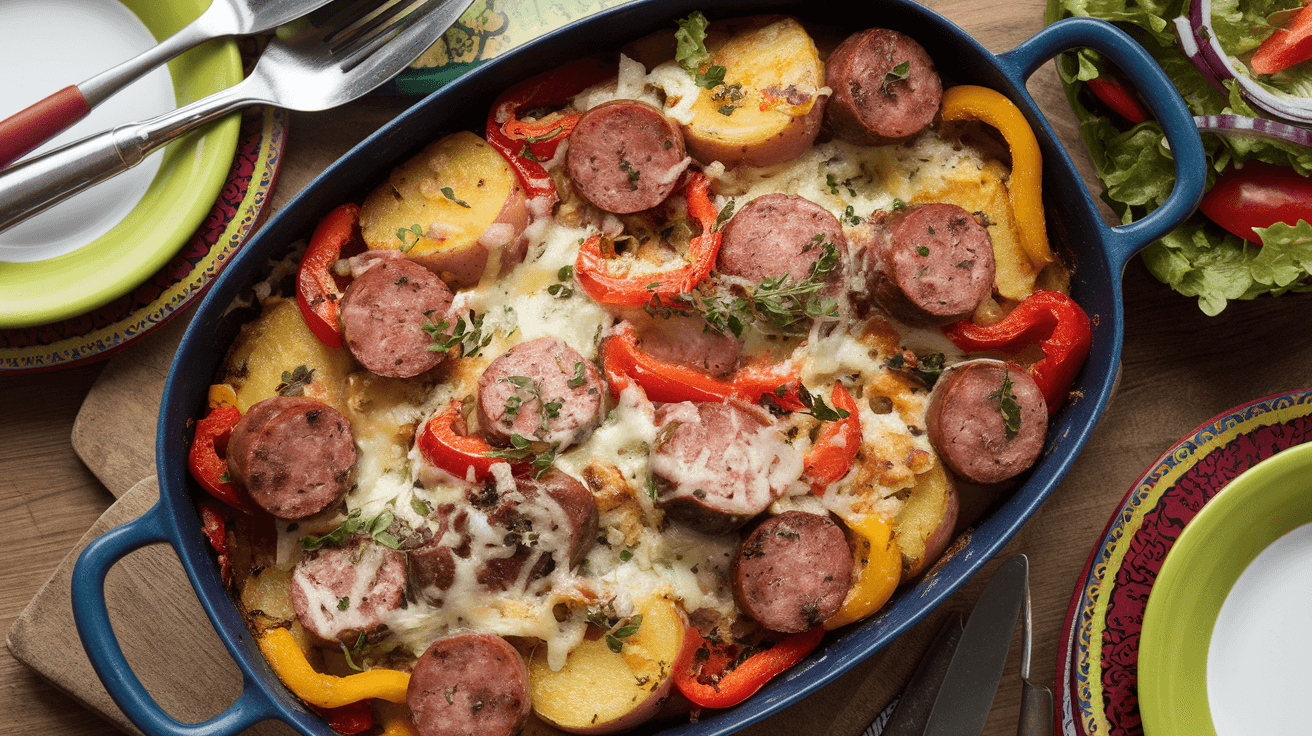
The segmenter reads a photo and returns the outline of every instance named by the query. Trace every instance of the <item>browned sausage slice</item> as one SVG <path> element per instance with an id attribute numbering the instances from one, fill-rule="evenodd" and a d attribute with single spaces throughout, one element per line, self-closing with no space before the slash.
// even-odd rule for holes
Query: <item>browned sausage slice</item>
<path id="1" fill-rule="evenodd" d="M 444 592 L 453 586 L 456 574 L 456 557 L 465 558 L 470 556 L 470 536 L 468 532 L 468 513 L 452 504 L 442 504 L 429 516 L 437 521 L 438 528 L 428 540 L 408 552 L 407 559 L 410 583 L 416 594 L 434 605 L 438 605 Z"/>
<path id="2" fill-rule="evenodd" d="M 722 378 L 734 372 L 743 347 L 742 339 L 712 330 L 701 318 L 675 314 L 668 318 L 656 317 L 642 323 L 638 328 L 639 342 L 642 351 L 662 361 L 691 367 L 716 377 Z"/>
<path id="3" fill-rule="evenodd" d="M 843 261 L 849 248 L 839 221 L 825 208 L 800 196 L 772 193 L 753 199 L 733 216 L 724 228 L 721 247 L 717 259 L 717 271 L 740 277 L 755 283 L 788 275 L 794 282 L 808 279 L 821 258 L 831 253 L 826 281 L 836 285 L 842 283 Z"/>
<path id="4" fill-rule="evenodd" d="M 522 728 L 528 717 L 531 705 L 527 668 L 517 651 L 505 640 L 492 634 L 462 633 L 436 640 L 417 660 L 412 671 L 406 697 L 414 725 L 420 736 L 513 736 Z"/>
<path id="5" fill-rule="evenodd" d="M 486 561 L 477 572 L 477 581 L 489 590 L 507 590 L 518 586 L 523 564 L 533 560 L 525 584 L 548 576 L 562 559 L 571 568 L 581 563 L 597 537 L 599 514 L 595 499 L 590 491 L 574 478 L 553 468 L 548 470 L 540 479 L 528 478 L 517 479 L 515 493 L 504 495 L 487 517 L 490 523 L 505 530 L 502 544 L 515 550 L 510 557 L 495 557 Z"/>
<path id="6" fill-rule="evenodd" d="M 490 441 L 504 445 L 516 434 L 526 439 L 565 447 L 584 440 L 599 421 L 603 388 L 599 372 L 593 364 L 558 338 L 542 337 L 515 346 L 489 364 L 479 381 L 477 407 L 481 431 Z"/>
<path id="7" fill-rule="evenodd" d="M 933 120 L 941 104 L 942 84 L 929 55 L 916 41 L 896 31 L 876 28 L 856 33 L 844 40 L 826 60 L 826 83 L 834 92 L 826 107 L 826 122 L 837 137 L 861 145 L 877 145 L 896 142 L 918 133 Z"/>
<path id="8" fill-rule="evenodd" d="M 566 159 L 567 169 L 575 187 L 584 198 L 601 209 L 618 214 L 628 214 L 651 208 L 663 202 L 673 190 L 680 176 L 690 163 L 680 128 L 653 105 L 633 100 L 618 100 L 594 107 L 582 115 L 569 138 Z"/>
<path id="9" fill-rule="evenodd" d="M 348 420 L 332 407 L 309 398 L 273 397 L 253 405 L 233 429 L 228 448 L 227 463 L 232 481 L 246 489 L 257 504 L 280 519 L 300 519 L 321 512 L 339 501 L 349 489 L 349 478 L 358 455 Z"/>
<path id="10" fill-rule="evenodd" d="M 753 405 L 736 402 L 714 403 L 681 402 L 661 406 L 654 417 L 659 429 L 650 460 L 659 503 L 669 517 L 711 534 L 729 533 L 763 511 L 800 476 L 800 455 L 785 439 L 768 413 Z"/>
<path id="11" fill-rule="evenodd" d="M 992 294 L 995 273 L 995 263 L 991 240 L 986 229 L 976 221 L 973 215 L 957 205 L 936 203 L 910 208 L 888 219 L 868 253 L 872 260 L 872 297 L 886 311 L 910 324 L 947 324 L 967 317 Z"/>
<path id="12" fill-rule="evenodd" d="M 943 373 L 935 387 L 927 413 L 927 434 L 932 445 L 949 468 L 968 481 L 985 484 L 997 483 L 1018 475 L 1033 464 L 1042 450 L 1048 420 L 1046 404 L 1042 392 L 1027 372 L 1018 365 L 983 359 L 958 364 Z M 1005 412 L 1018 412 L 1012 420 L 1010 430 Z"/>
<path id="13" fill-rule="evenodd" d="M 373 631 L 385 623 L 387 614 L 401 606 L 406 584 L 405 555 L 362 537 L 357 537 L 345 546 L 324 548 L 307 554 L 292 571 L 291 600 L 298 619 L 307 630 L 326 640 L 354 641 L 358 633 Z"/>
<path id="14" fill-rule="evenodd" d="M 853 558 L 842 529 L 827 517 L 799 511 L 789 511 L 765 520 L 752 531 L 740 545 L 731 570 L 733 594 L 740 608 L 750 617 L 770 630 L 792 633 L 807 631 L 831 617 L 840 609 L 850 586 L 853 567 Z"/>
<path id="15" fill-rule="evenodd" d="M 438 366 L 448 357 L 448 353 L 428 349 L 434 344 L 424 325 L 438 325 L 447 319 L 453 295 L 444 282 L 425 267 L 398 257 L 379 259 L 348 286 L 341 302 L 340 318 L 344 342 L 354 357 L 369 371 L 381 376 L 397 378 L 410 378 Z"/>

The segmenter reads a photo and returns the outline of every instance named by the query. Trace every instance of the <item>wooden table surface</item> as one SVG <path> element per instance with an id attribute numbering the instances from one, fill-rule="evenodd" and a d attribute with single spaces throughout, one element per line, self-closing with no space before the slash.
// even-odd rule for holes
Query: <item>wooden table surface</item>
<path id="1" fill-rule="evenodd" d="M 1312 294 L 1232 303 L 1220 317 L 1204 317 L 1193 301 L 1175 294 L 1152 278 L 1136 258 L 1124 273 L 1126 324 L 1121 384 L 1088 446 L 1050 500 L 1006 549 L 1030 555 L 1035 629 L 1033 675 L 1051 686 L 1056 670 L 1060 627 L 1085 560 L 1110 514 L 1138 475 L 1177 439 L 1226 409 L 1267 395 L 1312 386 L 1312 339 L 1305 325 L 1312 310 Z M 80 537 L 114 499 L 76 455 L 69 438 L 80 406 L 105 363 L 51 372 L 0 377 L 0 630 L 5 632 Z M 276 208 L 335 157 L 402 108 L 401 100 L 374 98 L 334 112 L 294 115 L 284 165 L 274 200 Z M 0 652 L 0 732 L 19 735 L 51 733 L 94 736 L 118 733 L 117 729 L 46 683 L 6 651 Z M 1042 3 L 1032 1 L 999 3 L 988 0 L 945 0 L 928 3 L 971 32 L 995 53 L 1009 49 L 1042 27 Z M 1029 87 L 1091 182 L 1088 162 L 1075 134 L 1075 124 L 1049 65 L 1036 74 Z M 1019 698 L 1014 652 L 985 734 L 1014 734 Z M 967 611 L 978 586 L 962 590 L 950 603 Z M 133 347 L 115 360 L 132 360 Z"/>

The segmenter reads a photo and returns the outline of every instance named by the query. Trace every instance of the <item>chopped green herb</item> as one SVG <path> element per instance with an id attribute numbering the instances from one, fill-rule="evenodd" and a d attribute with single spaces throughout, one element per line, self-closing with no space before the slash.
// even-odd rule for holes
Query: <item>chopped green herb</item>
<path id="1" fill-rule="evenodd" d="M 341 611 L 345 611 L 348 609 L 350 600 L 346 595 L 338 600 L 337 605 L 337 610 Z"/>
<path id="2" fill-rule="evenodd" d="M 483 335 L 483 326 L 485 315 L 478 315 L 471 311 L 469 323 L 463 318 L 458 319 L 454 328 L 449 335 L 450 323 L 444 320 L 436 324 L 425 322 L 420 327 L 433 339 L 433 344 L 427 347 L 430 351 L 445 352 L 460 347 L 460 357 L 477 357 L 482 349 L 490 343 L 494 335 L 492 330 Z"/>
<path id="3" fill-rule="evenodd" d="M 530 161 L 541 163 L 542 159 L 532 152 L 529 146 L 525 143 L 522 147 L 519 153 L 519 157 Z"/>
<path id="4" fill-rule="evenodd" d="M 620 551 L 618 556 L 621 562 L 627 562 L 632 559 L 633 555 L 632 550 L 625 549 Z"/>
<path id="5" fill-rule="evenodd" d="M 684 19 L 676 21 L 678 28 L 675 34 L 676 44 L 675 59 L 685 71 L 694 76 L 698 73 L 701 62 L 710 55 L 704 44 L 709 23 L 701 11 L 696 11 Z"/>
<path id="6" fill-rule="evenodd" d="M 226 470 L 220 475 L 220 483 L 227 483 L 231 482 L 230 472 Z"/>
<path id="7" fill-rule="evenodd" d="M 407 252 L 414 247 L 423 236 L 424 232 L 420 225 L 416 223 L 407 228 L 401 228 L 397 230 L 396 236 L 401 242 L 401 252 Z"/>
<path id="8" fill-rule="evenodd" d="M 881 88 L 882 92 L 887 93 L 890 85 L 899 81 L 903 81 L 909 78 L 910 68 L 910 60 L 899 63 L 885 75 Z"/>
<path id="9" fill-rule="evenodd" d="M 907 204 L 899 198 L 894 198 L 892 205 L 893 212 L 899 212 L 903 211 L 907 208 Z"/>
<path id="10" fill-rule="evenodd" d="M 637 183 L 640 178 L 640 172 L 633 167 L 631 163 L 624 158 L 624 151 L 621 149 L 620 154 L 619 168 L 627 175 L 630 192 L 638 189 Z"/>
<path id="11" fill-rule="evenodd" d="M 439 190 L 445 198 L 464 208 L 471 208 L 471 205 L 455 196 L 453 189 L 450 187 L 444 187 Z"/>
<path id="12" fill-rule="evenodd" d="M 924 257 L 929 255 L 930 251 L 928 247 L 922 245 L 917 247 L 916 251 L 918 255 Z"/>
<path id="13" fill-rule="evenodd" d="M 839 192 L 838 183 L 834 174 L 830 173 L 826 175 L 826 183 L 830 190 L 831 194 L 837 195 Z"/>
<path id="14" fill-rule="evenodd" d="M 850 415 L 848 411 L 840 408 L 833 408 L 828 406 L 822 397 L 811 394 L 804 385 L 799 385 L 799 398 L 810 414 L 820 421 L 834 421 L 845 419 Z"/>
<path id="15" fill-rule="evenodd" d="M 1021 411 L 1017 398 L 1013 392 L 1013 385 L 1010 379 L 1009 369 L 1004 372 L 1004 378 L 1000 388 L 988 396 L 989 399 L 998 401 L 999 411 L 1004 420 L 1005 428 L 1005 435 L 1007 440 L 1014 438 L 1019 432 L 1021 425 Z"/>
<path id="16" fill-rule="evenodd" d="M 364 668 L 355 663 L 351 655 L 351 651 L 344 642 L 341 646 L 343 654 L 347 664 L 352 670 L 364 672 Z"/>
<path id="17" fill-rule="evenodd" d="M 639 614 L 632 617 L 628 624 L 615 630 L 613 633 L 606 634 L 605 640 L 609 649 L 615 653 L 619 653 L 623 650 L 624 640 L 638 633 L 642 620 L 642 615 Z"/>
<path id="18" fill-rule="evenodd" d="M 362 510 L 358 508 L 351 511 L 347 518 L 336 528 L 324 535 L 316 537 L 312 535 L 306 536 L 299 541 L 305 551 L 314 551 L 326 546 L 340 546 L 357 533 L 367 534 L 377 543 L 392 549 L 399 549 L 399 540 L 387 530 L 395 520 L 390 510 L 384 510 L 377 515 L 368 519 L 362 519 Z"/>
<path id="19" fill-rule="evenodd" d="M 720 231 L 727 222 L 732 218 L 735 207 L 735 200 L 730 199 L 723 208 L 719 212 L 712 228 L 712 232 Z"/>
<path id="20" fill-rule="evenodd" d="M 411 507 L 416 513 L 422 517 L 427 517 L 430 512 L 430 507 L 424 500 L 417 497 L 412 497 L 411 502 Z"/>
<path id="21" fill-rule="evenodd" d="M 737 105 L 725 105 L 718 108 L 717 111 L 720 114 L 726 116 L 731 116 L 736 109 L 737 109 Z"/>
<path id="22" fill-rule="evenodd" d="M 288 397 L 296 397 L 304 395 L 304 388 L 313 382 L 313 375 L 316 369 L 309 369 L 303 364 L 290 371 L 283 371 L 281 375 L 281 382 L 275 387 L 275 391 L 281 396 Z"/>
<path id="23" fill-rule="evenodd" d="M 586 383 L 587 379 L 585 369 L 585 365 L 583 361 L 578 361 L 575 365 L 575 371 L 574 376 L 567 381 L 567 386 L 572 389 L 581 387 Z"/>
<path id="24" fill-rule="evenodd" d="M 697 86 L 707 89 L 712 89 L 723 84 L 727 68 L 719 65 L 710 65 L 703 71 L 699 71 L 694 74 L 694 80 Z"/>
<path id="25" fill-rule="evenodd" d="M 863 222 L 863 218 L 855 214 L 855 210 L 852 205 L 848 205 L 845 209 L 840 221 L 855 226 L 859 225 Z"/>

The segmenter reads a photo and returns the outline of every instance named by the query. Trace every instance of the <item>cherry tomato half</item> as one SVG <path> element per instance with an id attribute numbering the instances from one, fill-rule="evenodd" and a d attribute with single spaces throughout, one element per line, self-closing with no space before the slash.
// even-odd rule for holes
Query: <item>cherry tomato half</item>
<path id="1" fill-rule="evenodd" d="M 1205 194 L 1199 209 L 1210 219 L 1241 238 L 1260 245 L 1260 238 L 1253 232 L 1253 228 L 1266 228 L 1278 222 L 1294 225 L 1300 220 L 1312 221 L 1312 178 L 1302 176 L 1290 168 L 1250 161 L 1241 168 L 1229 169 L 1222 173 L 1213 187 Z"/>

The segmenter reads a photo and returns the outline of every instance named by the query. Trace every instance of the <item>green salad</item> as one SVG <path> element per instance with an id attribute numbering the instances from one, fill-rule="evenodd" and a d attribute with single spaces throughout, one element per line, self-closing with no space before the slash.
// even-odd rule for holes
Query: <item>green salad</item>
<path id="1" fill-rule="evenodd" d="M 1207 315 L 1219 314 L 1230 300 L 1312 290 L 1312 224 L 1302 219 L 1253 230 L 1262 245 L 1241 239 L 1198 212 L 1170 234 L 1146 248 L 1141 256 L 1153 275 L 1179 293 L 1196 298 Z M 1114 67 L 1096 52 L 1086 49 L 1060 56 L 1057 67 L 1097 173 L 1105 188 L 1103 199 L 1128 223 L 1163 204 L 1174 183 L 1173 162 L 1159 125 L 1151 120 L 1133 123 L 1114 112 L 1089 90 L 1089 81 L 1115 76 Z M 1048 21 L 1071 16 L 1089 16 L 1114 22 L 1147 49 L 1172 79 L 1194 116 L 1229 115 L 1263 117 L 1249 102 L 1234 79 L 1218 79 L 1226 91 L 1219 90 L 1180 49 L 1175 18 L 1190 15 L 1190 4 L 1179 0 L 1165 2 L 1122 0 L 1051 0 Z M 1303 6 L 1300 0 L 1215 0 L 1211 5 L 1211 29 L 1233 66 L 1243 72 L 1256 49 Z M 1208 189 L 1224 171 L 1254 160 L 1291 168 L 1304 178 L 1312 174 L 1312 147 L 1255 135 L 1203 132 L 1202 139 L 1209 160 Z M 1275 95 L 1312 100 L 1312 63 L 1302 62 L 1275 73 L 1249 76 Z"/>

